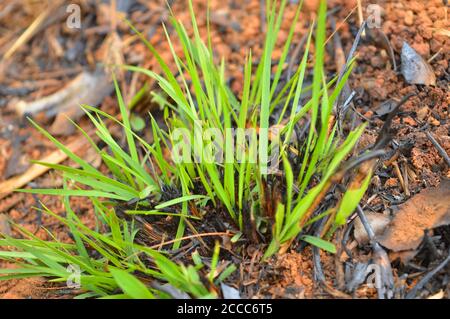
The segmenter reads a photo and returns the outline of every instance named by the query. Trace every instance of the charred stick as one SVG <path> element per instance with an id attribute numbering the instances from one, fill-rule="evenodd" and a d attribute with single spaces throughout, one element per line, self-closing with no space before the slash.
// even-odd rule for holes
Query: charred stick
<path id="1" fill-rule="evenodd" d="M 314 271 L 316 279 L 324 289 L 327 292 L 331 295 L 336 298 L 351 299 L 351 296 L 336 289 L 327 283 L 321 264 L 320 255 L 320 251 L 318 247 L 314 246 L 312 247 L 313 255 Z M 322 232 L 323 220 L 320 223 L 320 224 L 315 233 L 316 236 Z"/>
<path id="2" fill-rule="evenodd" d="M 376 141 L 373 148 L 374 150 L 384 148 L 391 139 L 391 132 L 390 128 L 392 120 L 396 116 L 399 111 L 401 106 L 409 100 L 416 93 L 410 93 L 405 96 L 400 100 L 392 111 L 388 114 L 384 124 Z"/>
<path id="3" fill-rule="evenodd" d="M 416 296 L 417 292 L 423 288 L 431 279 L 434 276 L 446 266 L 450 261 L 450 250 L 449 253 L 446 259 L 434 269 L 431 271 L 420 280 L 410 291 L 406 296 L 406 299 L 412 299 Z"/>
<path id="4" fill-rule="evenodd" d="M 298 60 L 301 50 L 301 49 L 305 43 L 308 37 L 308 33 L 305 33 L 297 44 L 294 49 L 291 57 L 288 64 L 287 71 L 287 80 L 290 80 L 292 76 L 294 65 L 297 60 Z"/>
<path id="5" fill-rule="evenodd" d="M 430 132 L 426 132 L 426 134 L 429 139 L 435 147 L 439 153 L 444 159 L 447 164 L 448 167 L 450 167 L 450 158 L 448 154 L 447 154 L 445 150 L 434 137 Z"/>
<path id="6" fill-rule="evenodd" d="M 369 238 L 370 242 L 375 242 L 375 234 L 369 222 L 369 221 L 364 213 L 364 212 L 360 205 L 358 203 L 357 209 L 357 213 Z"/>
<path id="7" fill-rule="evenodd" d="M 374 257 L 374 262 L 380 267 L 380 271 L 379 275 L 381 285 L 377 287 L 378 295 L 378 299 L 391 298 L 392 296 L 393 281 L 392 270 L 389 259 L 386 252 L 380 245 L 377 241 L 375 233 L 366 216 L 360 205 L 358 205 L 357 208 L 358 217 L 359 217 L 368 236 L 373 249 Z"/>

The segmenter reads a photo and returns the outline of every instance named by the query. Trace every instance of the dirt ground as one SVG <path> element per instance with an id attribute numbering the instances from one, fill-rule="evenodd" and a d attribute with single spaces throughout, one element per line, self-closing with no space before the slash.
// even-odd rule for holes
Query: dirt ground
<path id="1" fill-rule="evenodd" d="M 358 120 L 370 123 L 359 145 L 361 149 L 375 142 L 392 104 L 407 95 L 412 94 L 393 121 L 394 136 L 386 158 L 378 167 L 361 205 L 368 213 L 393 219 L 416 194 L 422 194 L 421 203 L 430 201 L 433 196 L 438 199 L 438 205 L 431 208 L 433 214 L 441 212 L 440 218 L 449 222 L 427 224 L 431 244 L 424 245 L 420 236 L 419 245 L 405 250 L 386 246 L 396 283 L 408 290 L 447 257 L 450 247 L 449 184 L 441 182 L 450 176 L 450 167 L 428 135 L 432 136 L 446 153 L 450 154 L 449 88 L 450 68 L 449 6 L 442 0 L 382 0 L 361 2 L 365 17 L 369 17 L 368 6 L 375 3 L 381 8 L 380 26 L 362 38 L 357 49 L 357 63 L 349 82 L 350 90 L 354 91 L 353 108 Z M 131 63 L 158 71 L 156 60 L 121 20 L 112 18 L 110 5 L 99 1 L 82 0 L 69 2 L 81 4 L 82 30 L 67 28 L 66 1 L 51 6 L 25 0 L 20 1 L 2 1 L 0 5 L 0 56 L 5 56 L 22 32 L 47 8 L 49 12 L 44 24 L 8 58 L 0 62 L 0 183 L 24 174 L 30 167 L 30 160 L 39 160 L 55 151 L 55 147 L 34 129 L 17 108 L 18 103 L 34 101 L 59 91 L 83 71 L 93 72 L 99 62 L 110 61 Z M 357 222 L 350 222 L 335 238 L 339 253 L 335 256 L 321 252 L 320 257 L 326 285 L 318 283 L 311 247 L 298 247 L 267 264 L 256 263 L 261 253 L 260 247 L 247 247 L 235 284 L 246 298 L 377 298 L 376 290 L 363 284 L 352 293 L 342 293 L 343 279 L 358 262 L 363 263 L 374 257 L 369 243 L 356 241 Z M 243 66 L 249 48 L 255 58 L 260 57 L 264 26 L 261 22 L 260 0 L 211 0 L 212 44 L 217 59 L 223 56 L 227 64 L 227 77 L 234 92 L 242 90 Z M 39 213 L 40 201 L 59 214 L 64 214 L 63 203 L 56 197 L 15 193 L 0 197 L 0 215 L 4 214 L 45 240 L 49 235 L 41 226 L 51 230 L 59 239 L 70 241 L 67 230 L 53 219 Z M 143 31 L 169 64 L 174 68 L 160 21 L 167 21 L 168 12 L 163 1 L 121 1 L 135 3 L 123 12 L 137 28 Z M 336 31 L 345 54 L 349 54 L 360 25 L 356 0 L 330 0 L 328 7 L 335 20 L 335 28 L 330 23 L 328 35 Z M 71 292 L 47 284 L 43 279 L 0 282 L 0 298 L 68 298 Z M 409 84 L 401 73 L 401 51 L 405 41 L 432 67 L 436 85 Z M 450 267 L 446 266 L 425 285 L 418 296 L 425 298 L 433 296 L 450 298 Z M 153 82 L 140 75 L 122 72 L 119 76 L 125 99 L 129 100 L 146 83 L 152 89 L 156 88 Z M 314 17 L 318 1 L 305 0 L 293 45 L 300 43 Z M 22 186 L 53 187 L 61 185 L 61 177 L 50 171 Z M 294 15 L 294 1 L 290 1 L 274 57 L 279 57 Z M 338 50 L 334 38 L 327 42 L 327 71 L 330 76 L 338 72 L 335 54 Z M 72 198 L 72 206 L 88 225 L 92 220 L 92 207 L 82 199 Z M 186 24 L 190 19 L 186 0 L 175 1 L 171 4 L 175 16 Z M 60 124 L 58 138 L 68 144 L 81 137 L 69 124 Z M 206 32 L 206 1 L 195 0 L 194 4 L 202 35 Z M 117 114 L 118 108 L 113 94 L 106 94 L 99 107 L 108 113 Z M 32 117 L 47 129 L 52 129 L 54 115 L 42 111 Z M 149 111 L 157 113 L 155 103 L 145 99 L 135 110 L 142 115 Z M 83 129 L 90 130 L 90 125 L 85 117 L 75 117 Z M 426 195 L 422 191 L 437 188 L 441 195 Z M 419 204 L 413 204 L 409 212 L 414 214 Z M 423 233 L 422 219 L 418 219 L 419 227 Z M 87 150 L 80 150 L 82 155 L 89 156 Z M 348 238 L 343 245 L 339 236 Z M 431 256 L 429 249 L 438 252 Z M 12 235 L 20 235 L 13 229 Z"/>

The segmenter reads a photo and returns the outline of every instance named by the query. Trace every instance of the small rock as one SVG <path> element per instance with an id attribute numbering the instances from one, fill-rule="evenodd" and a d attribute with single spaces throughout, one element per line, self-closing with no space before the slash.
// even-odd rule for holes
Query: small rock
<path id="1" fill-rule="evenodd" d="M 9 224 L 7 216 L 4 214 L 0 214 L 0 234 L 5 234 L 3 235 L 11 236 L 12 235 L 11 230 L 10 224 Z"/>
<path id="2" fill-rule="evenodd" d="M 407 117 L 403 119 L 403 121 L 404 123 L 414 127 L 417 126 L 417 122 L 412 118 L 409 116 L 407 116 Z"/>
<path id="3" fill-rule="evenodd" d="M 387 187 L 394 187 L 398 186 L 398 179 L 396 178 L 391 178 L 387 179 L 384 186 Z"/>
<path id="4" fill-rule="evenodd" d="M 380 84 L 380 80 L 373 78 L 367 78 L 362 84 L 363 88 L 373 97 L 377 99 L 383 100 L 386 99 L 387 95 L 388 95 L 387 90 L 384 85 Z"/>
<path id="5" fill-rule="evenodd" d="M 371 118 L 374 114 L 375 113 L 371 110 L 368 110 L 365 114 L 364 112 L 364 116 L 368 118 Z"/>
<path id="6" fill-rule="evenodd" d="M 303 7 L 305 8 L 305 12 L 317 12 L 318 6 L 319 8 L 320 1 L 316 0 L 306 0 L 305 2 L 304 0 Z"/>
<path id="7" fill-rule="evenodd" d="M 380 69 L 384 67 L 385 63 L 382 57 L 380 56 L 372 56 L 370 60 L 371 65 L 376 68 L 380 68 Z"/>
<path id="8" fill-rule="evenodd" d="M 428 120 L 429 123 L 434 126 L 440 126 L 440 122 L 435 118 L 432 116 L 430 116 Z"/>
<path id="9" fill-rule="evenodd" d="M 413 11 L 409 10 L 405 13 L 404 21 L 405 25 L 409 26 L 413 25 L 414 21 L 414 15 Z"/>
<path id="10" fill-rule="evenodd" d="M 420 56 L 425 57 L 429 57 L 430 55 L 430 47 L 429 43 L 421 41 L 419 42 L 417 42 L 413 43 L 412 47 Z"/>
<path id="11" fill-rule="evenodd" d="M 423 107 L 416 112 L 417 116 L 417 118 L 421 121 L 423 121 L 426 117 L 428 114 L 429 108 L 426 106 Z"/>

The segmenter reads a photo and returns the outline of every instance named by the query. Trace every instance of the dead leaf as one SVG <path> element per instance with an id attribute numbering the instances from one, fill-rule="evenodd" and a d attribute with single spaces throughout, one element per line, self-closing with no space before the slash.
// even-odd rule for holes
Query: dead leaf
<path id="1" fill-rule="evenodd" d="M 427 61 L 422 58 L 414 49 L 405 42 L 403 44 L 401 55 L 401 70 L 404 77 L 407 82 L 411 84 L 436 85 L 436 77 L 434 72 L 432 68 Z"/>
<path id="2" fill-rule="evenodd" d="M 375 235 L 379 235 L 383 233 L 386 227 L 390 223 L 390 218 L 383 214 L 370 212 L 366 212 L 366 216 L 375 234 Z M 368 234 L 367 233 L 359 217 L 355 218 L 355 224 L 354 236 L 357 242 L 361 245 L 369 242 Z"/>
<path id="3" fill-rule="evenodd" d="M 393 251 L 415 250 L 421 243 L 426 229 L 432 229 L 444 225 L 450 224 L 450 180 L 443 179 L 438 187 L 427 189 L 409 199 L 406 203 L 402 205 L 392 221 L 388 226 L 384 234 L 378 237 L 378 241 L 385 247 Z"/>

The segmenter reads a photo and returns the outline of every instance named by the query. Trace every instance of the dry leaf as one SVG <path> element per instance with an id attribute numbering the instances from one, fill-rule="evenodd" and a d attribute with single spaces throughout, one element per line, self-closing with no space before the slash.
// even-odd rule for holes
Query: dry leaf
<path id="1" fill-rule="evenodd" d="M 450 224 L 450 180 L 443 179 L 438 187 L 427 189 L 416 195 L 402 205 L 382 236 L 378 237 L 378 241 L 385 247 L 396 252 L 408 250 L 415 250 L 421 243 L 424 235 L 424 231 L 428 229 L 432 229 L 440 226 Z"/>
<path id="2" fill-rule="evenodd" d="M 401 55 L 401 70 L 404 77 L 407 82 L 411 84 L 436 85 L 436 77 L 434 72 L 432 68 L 427 61 L 422 58 L 416 51 L 405 42 L 403 44 Z"/>

